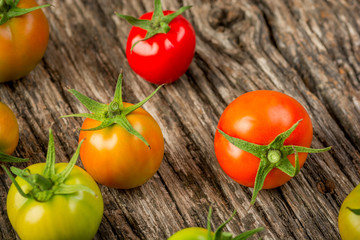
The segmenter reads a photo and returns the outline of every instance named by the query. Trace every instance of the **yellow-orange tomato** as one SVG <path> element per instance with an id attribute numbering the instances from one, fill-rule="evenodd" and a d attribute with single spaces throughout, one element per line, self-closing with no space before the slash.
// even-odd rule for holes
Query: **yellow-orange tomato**
<path id="1" fill-rule="evenodd" d="M 25 76 L 34 69 L 45 53 L 49 37 L 49 27 L 47 19 L 41 9 L 39 9 L 21 16 L 12 18 L 7 22 L 0 26 L 0 82 L 4 82 L 18 79 Z M 31 8 L 39 5 L 33 0 L 21 0 L 17 6 L 19 8 Z"/>
<path id="2" fill-rule="evenodd" d="M 7 154 L 11 154 L 14 152 L 19 140 L 19 129 L 16 117 L 10 108 L 4 104 L 0 102 L 0 152 L 6 153 Z"/>
<path id="3" fill-rule="evenodd" d="M 93 131 L 80 131 L 79 142 L 83 139 L 85 139 L 80 151 L 80 157 L 85 168 L 96 181 L 107 186 L 122 189 L 127 189 L 136 187 L 142 185 L 154 175 L 160 166 L 164 153 L 164 139 L 160 128 L 157 123 L 149 113 L 141 108 L 138 109 L 126 116 L 129 122 L 146 140 L 149 144 L 151 148 L 147 147 L 146 144 L 137 137 L 131 134 L 121 126 L 116 124 L 101 130 Z M 101 122 L 87 118 L 82 125 L 82 129 L 89 129 L 99 126 Z M 124 103 L 124 108 L 133 105 L 128 103 Z"/>

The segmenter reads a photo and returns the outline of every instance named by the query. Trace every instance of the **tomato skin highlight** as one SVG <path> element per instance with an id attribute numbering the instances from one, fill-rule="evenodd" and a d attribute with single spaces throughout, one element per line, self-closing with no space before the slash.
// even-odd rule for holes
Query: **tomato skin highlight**
<path id="1" fill-rule="evenodd" d="M 227 106 L 219 121 L 217 128 L 231 136 L 237 138 L 253 143 L 261 145 L 266 145 L 274 140 L 276 136 L 292 127 L 298 120 L 303 119 L 295 130 L 285 141 L 284 145 L 292 145 L 310 147 L 313 133 L 311 120 L 307 112 L 301 104 L 291 97 L 280 92 L 265 90 L 260 90 L 246 93 L 240 96 Z M 228 141 L 216 130 L 214 142 L 214 146 L 217 159 L 224 172 L 234 180 L 244 186 L 253 187 L 260 161 L 260 159 L 251 154 L 239 149 Z M 278 169 L 273 169 L 267 176 L 264 183 L 263 189 L 275 188 L 282 185 L 291 179 L 289 176 Z M 299 153 L 299 158 L 300 168 L 306 162 L 307 153 Z M 293 153 L 288 158 L 293 166 L 295 161 Z"/>
<path id="2" fill-rule="evenodd" d="M 10 222 L 21 239 L 26 240 L 35 240 L 85 239 L 92 239 L 95 235 L 99 227 L 103 213 L 103 201 L 100 190 L 95 182 L 88 173 L 79 167 L 75 166 L 65 182 L 65 184 L 82 184 L 90 188 L 96 193 L 97 197 L 95 197 L 89 193 L 85 192 L 79 192 L 75 194 L 63 195 L 54 195 L 48 202 L 39 202 L 33 199 L 23 198 L 14 185 L 13 183 L 9 190 L 7 198 L 7 211 Z M 45 163 L 39 163 L 27 167 L 31 172 L 40 174 L 44 171 Z M 16 180 L 26 193 L 32 188 L 26 181 L 16 176 Z M 57 163 L 55 166 L 56 172 L 62 171 L 67 165 L 67 163 Z"/>
<path id="3" fill-rule="evenodd" d="M 0 102 L 0 152 L 2 152 L 10 155 L 14 152 L 18 143 L 19 137 L 19 129 L 16 117 L 15 116 L 11 109 L 6 105 L 4 103 Z"/>
<path id="4" fill-rule="evenodd" d="M 348 208 L 355 209 L 360 209 L 360 183 L 345 199 L 342 204 L 339 213 L 338 220 L 339 230 L 342 240 L 355 240 L 360 239 L 360 215 L 357 215 L 348 209 Z"/>
<path id="5" fill-rule="evenodd" d="M 7 22 L 0 26 L 0 83 L 15 80 L 25 76 L 36 67 L 44 55 L 47 47 L 49 36 L 49 25 L 46 17 L 41 9 L 40 9 L 21 16 L 12 18 Z M 39 5 L 33 0 L 21 0 L 17 6 L 18 8 L 31 8 Z"/>
<path id="6" fill-rule="evenodd" d="M 191 228 L 186 228 L 179 231 L 172 235 L 168 240 L 208 240 L 208 230 L 203 228 L 197 227 L 189 227 Z M 213 233 L 212 234 L 213 236 Z"/>
<path id="7" fill-rule="evenodd" d="M 173 82 L 186 72 L 194 56 L 196 41 L 195 32 L 192 26 L 183 16 L 179 15 L 175 19 L 171 21 L 169 25 L 171 29 L 167 34 L 158 34 L 144 41 L 142 41 L 136 44 L 132 51 L 131 50 L 133 44 L 145 37 L 147 31 L 137 27 L 132 27 L 128 37 L 126 49 L 126 55 L 130 66 L 136 73 L 149 82 L 157 84 L 164 84 Z M 143 14 L 139 19 L 145 19 L 149 20 L 152 18 L 153 12 Z M 163 11 L 164 15 L 172 14 L 175 11 Z"/>
<path id="8" fill-rule="evenodd" d="M 121 189 L 127 189 L 137 187 L 143 184 L 153 176 L 159 168 L 163 158 L 164 152 L 164 139 L 160 128 L 157 123 L 149 113 L 142 108 L 138 108 L 127 116 L 128 122 L 147 140 L 151 147 L 150 149 L 137 137 L 129 133 L 122 127 L 116 124 L 101 130 L 93 131 L 80 131 L 79 140 L 85 139 L 80 151 L 80 157 L 85 168 L 89 173 L 97 182 L 110 187 Z M 97 127 L 101 122 L 87 118 L 82 125 L 82 129 L 87 129 Z M 134 104 L 124 102 L 124 108 Z"/>

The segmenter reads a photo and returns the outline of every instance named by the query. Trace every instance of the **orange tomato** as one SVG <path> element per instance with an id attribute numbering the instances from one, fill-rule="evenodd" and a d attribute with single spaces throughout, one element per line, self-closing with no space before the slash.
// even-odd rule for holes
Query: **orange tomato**
<path id="1" fill-rule="evenodd" d="M 0 152 L 6 153 L 7 154 L 11 154 L 14 152 L 19 140 L 19 129 L 16 117 L 15 116 L 11 109 L 6 105 L 5 104 L 0 102 Z"/>
<path id="2" fill-rule="evenodd" d="M 164 153 L 164 139 L 160 128 L 157 123 L 149 113 L 141 108 L 138 109 L 126 116 L 129 122 L 147 141 L 152 148 L 147 147 L 146 144 L 137 137 L 129 133 L 126 129 L 119 125 L 115 124 L 103 129 L 94 131 L 81 131 L 79 137 L 79 142 L 83 139 L 85 139 L 80 151 L 80 157 L 85 168 L 96 181 L 107 186 L 122 189 L 134 188 L 143 184 L 154 175 L 160 166 Z M 86 118 L 81 129 L 89 129 L 99 126 L 100 122 L 92 119 Z M 125 108 L 134 104 L 123 102 Z"/>
<path id="3" fill-rule="evenodd" d="M 25 76 L 37 66 L 44 54 L 47 47 L 49 36 L 49 27 L 47 19 L 41 9 L 39 9 L 21 16 L 12 18 L 7 22 L 0 26 L 0 82 L 4 82 L 18 79 Z M 19 8 L 31 8 L 39 5 L 33 0 L 21 0 L 17 6 Z"/>

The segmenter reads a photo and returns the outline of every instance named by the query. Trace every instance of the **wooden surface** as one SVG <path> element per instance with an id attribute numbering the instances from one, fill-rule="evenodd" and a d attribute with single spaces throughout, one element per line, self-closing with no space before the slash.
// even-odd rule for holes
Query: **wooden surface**
<path id="1" fill-rule="evenodd" d="M 144 106 L 159 123 L 165 137 L 165 155 L 159 171 L 143 186 L 130 190 L 115 190 L 100 185 L 105 203 L 104 217 L 95 239 L 165 239 L 182 228 L 193 226 L 205 227 L 207 212 L 210 205 L 214 206 L 213 227 L 218 226 L 236 209 L 238 213 L 226 230 L 237 233 L 260 226 L 267 228 L 260 236 L 266 239 L 340 239 L 337 224 L 338 211 L 344 198 L 360 182 L 360 2 L 356 0 L 176 0 L 163 0 L 164 9 L 177 9 L 182 5 L 194 5 L 184 15 L 194 26 L 197 36 L 197 44 L 195 57 L 187 73 L 174 83 L 166 86 Z M 131 26 L 114 15 L 114 11 L 137 16 L 153 9 L 153 0 L 80 0 L 51 1 L 55 6 L 44 10 L 49 20 L 51 35 L 47 51 L 41 63 L 25 79 L 0 85 L 0 99 L 11 107 L 16 115 L 20 126 L 20 142 L 14 155 L 31 158 L 31 163 L 43 162 L 46 154 L 49 126 L 54 130 L 57 155 L 57 161 L 67 162 L 77 147 L 78 131 L 83 119 L 58 119 L 62 115 L 85 111 L 84 107 L 67 92 L 66 88 L 74 88 L 102 102 L 111 102 L 119 70 L 124 69 L 125 77 L 123 90 L 125 102 L 138 102 L 154 90 L 155 86 L 143 80 L 129 68 L 125 55 L 126 39 Z M 334 146 L 330 152 L 309 156 L 299 175 L 280 188 L 260 192 L 255 206 L 247 211 L 253 190 L 238 184 L 225 175 L 217 163 L 213 147 L 213 139 L 218 120 L 225 107 L 239 95 L 256 89 L 270 89 L 283 92 L 297 99 L 308 111 L 312 118 L 314 130 L 313 148 Z M 7 218 L 6 211 L 6 194 L 11 181 L 1 171 L 0 200 L 0 239 L 15 239 L 16 235 Z"/>

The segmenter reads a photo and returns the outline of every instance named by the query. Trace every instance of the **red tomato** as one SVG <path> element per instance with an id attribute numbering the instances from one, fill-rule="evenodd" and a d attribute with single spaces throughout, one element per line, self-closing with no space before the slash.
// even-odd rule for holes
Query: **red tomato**
<path id="1" fill-rule="evenodd" d="M 85 168 L 96 181 L 107 186 L 122 189 L 127 189 L 136 187 L 141 185 L 153 176 L 159 168 L 163 158 L 164 150 L 164 142 L 161 130 L 157 123 L 149 113 L 141 108 L 139 108 L 127 116 L 129 122 L 148 142 L 151 148 L 147 146 L 136 136 L 129 133 L 126 129 L 119 125 L 115 124 L 104 129 L 93 131 L 80 131 L 79 140 L 85 139 L 80 151 L 80 157 Z M 81 129 L 90 129 L 99 126 L 100 122 L 92 119 L 86 118 Z M 125 108 L 134 104 L 123 102 Z"/>
<path id="2" fill-rule="evenodd" d="M 218 123 L 218 128 L 229 135 L 249 142 L 261 145 L 268 145 L 280 134 L 291 128 L 298 120 L 303 119 L 290 136 L 285 140 L 284 145 L 293 145 L 297 146 L 310 147 L 313 133 L 311 120 L 308 114 L 302 105 L 290 96 L 274 91 L 260 90 L 246 93 L 242 95 L 233 101 L 224 111 Z M 216 156 L 220 165 L 227 175 L 237 182 L 245 186 L 254 187 L 255 178 L 259 167 L 260 159 L 257 157 L 236 147 L 216 130 L 214 144 Z M 278 169 L 274 168 L 270 172 L 265 179 L 263 188 L 267 189 L 281 186 L 292 178 Z M 307 157 L 307 153 L 298 153 L 300 166 L 302 167 Z M 294 167 L 294 154 L 292 154 L 287 157 Z"/>
<path id="3" fill-rule="evenodd" d="M 37 66 L 44 54 L 47 47 L 49 36 L 49 27 L 47 19 L 41 9 L 39 9 L 21 16 L 12 18 L 7 22 L 0 26 L 0 82 L 4 82 L 18 79 L 25 76 Z M 19 8 L 31 8 L 39 5 L 33 0 L 21 0 L 17 6 Z"/>
<path id="4" fill-rule="evenodd" d="M 0 102 L 0 152 L 6 153 L 7 154 L 11 154 L 14 152 L 19 140 L 19 129 L 16 117 L 10 108 L 4 104 Z"/>
<path id="5" fill-rule="evenodd" d="M 145 37 L 147 31 L 138 27 L 132 27 L 127 40 L 126 55 L 130 66 L 135 72 L 149 82 L 157 84 L 163 84 L 173 82 L 186 72 L 194 56 L 196 41 L 194 30 L 192 26 L 183 16 L 179 15 L 169 23 L 170 31 L 165 34 L 158 34 L 144 41 L 139 41 L 135 46 L 131 52 L 132 45 Z M 141 16 L 140 19 L 152 20 L 153 12 L 149 12 Z M 165 16 L 174 12 L 172 11 L 163 11 Z"/>

